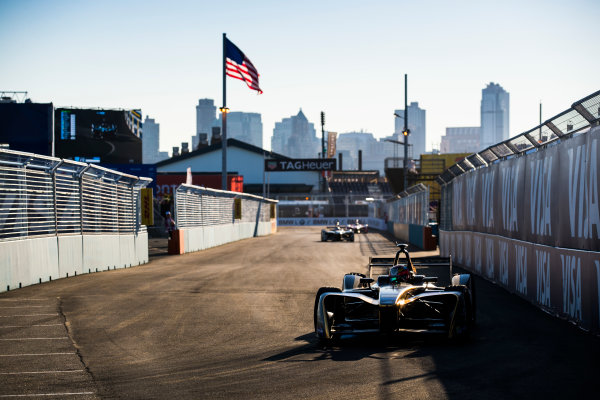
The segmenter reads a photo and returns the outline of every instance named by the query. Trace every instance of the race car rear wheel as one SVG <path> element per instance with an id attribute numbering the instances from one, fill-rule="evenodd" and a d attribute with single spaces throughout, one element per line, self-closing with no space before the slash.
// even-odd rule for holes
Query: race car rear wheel
<path id="1" fill-rule="evenodd" d="M 335 287 L 322 287 L 318 289 L 315 299 L 314 306 L 314 327 L 315 333 L 321 342 L 327 342 L 328 340 L 323 335 L 318 332 L 317 327 L 317 315 L 319 303 L 320 298 L 323 293 L 332 292 L 336 293 L 340 293 L 342 289 Z"/>

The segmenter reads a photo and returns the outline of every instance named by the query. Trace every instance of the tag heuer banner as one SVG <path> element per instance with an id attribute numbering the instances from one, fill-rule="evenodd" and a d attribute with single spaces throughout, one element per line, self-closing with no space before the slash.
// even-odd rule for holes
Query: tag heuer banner
<path id="1" fill-rule="evenodd" d="M 336 158 L 316 159 L 290 159 L 286 160 L 266 159 L 265 162 L 265 172 L 284 171 L 336 171 Z"/>

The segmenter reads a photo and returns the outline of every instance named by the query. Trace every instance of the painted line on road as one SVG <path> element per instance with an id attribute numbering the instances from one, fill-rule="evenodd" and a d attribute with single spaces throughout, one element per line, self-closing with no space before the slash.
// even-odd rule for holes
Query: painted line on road
<path id="1" fill-rule="evenodd" d="M 26 325 L 16 326 L 0 326 L 0 329 L 15 328 L 22 328 L 39 327 L 43 327 L 60 326 L 64 326 L 64 324 L 63 324 L 57 323 L 59 324 L 38 324 L 30 325 L 24 326 Z"/>
<path id="2" fill-rule="evenodd" d="M 56 353 L 40 353 L 32 354 L 34 353 L 28 354 L 0 354 L 0 357 L 16 357 L 39 356 L 43 356 L 64 355 L 76 355 L 76 353 L 72 352 L 60 352 Z"/>
<path id="3" fill-rule="evenodd" d="M 59 340 L 70 339 L 67 337 L 56 337 L 54 338 L 4 338 L 0 339 L 0 341 L 10 341 L 29 340 Z"/>
<path id="4" fill-rule="evenodd" d="M 74 370 L 52 371 L 37 371 L 15 372 L 0 372 L 0 375 L 16 375 L 37 374 L 52 374 L 69 373 L 82 372 L 86 372 L 86 371 L 82 369 L 80 370 Z"/>
<path id="5" fill-rule="evenodd" d="M 0 302 L 8 302 L 13 301 L 11 302 L 24 301 L 46 301 L 53 300 L 53 298 L 44 299 L 28 298 L 18 298 L 14 299 L 0 299 Z"/>
<path id="6" fill-rule="evenodd" d="M 69 396 L 90 395 L 94 395 L 97 393 L 93 392 L 68 392 L 64 393 L 50 393 L 34 394 L 30 394 L 8 395 L 0 395 L 0 398 L 8 398 L 29 397 L 36 397 L 65 396 Z"/>
<path id="7" fill-rule="evenodd" d="M 0 315 L 0 318 L 5 318 L 20 317 L 24 317 L 43 316 L 57 316 L 60 314 L 56 313 L 51 313 L 46 314 L 36 314 L 18 315 Z"/>

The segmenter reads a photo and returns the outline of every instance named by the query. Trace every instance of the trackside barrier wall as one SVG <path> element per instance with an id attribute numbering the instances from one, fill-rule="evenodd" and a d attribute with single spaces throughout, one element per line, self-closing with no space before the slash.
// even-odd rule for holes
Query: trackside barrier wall
<path id="1" fill-rule="evenodd" d="M 440 253 L 444 256 L 452 255 L 457 263 L 523 297 L 550 313 L 566 318 L 586 329 L 600 334 L 600 172 L 600 129 L 598 125 L 600 96 L 599 92 L 574 104 L 573 108 L 546 122 L 543 129 L 539 127 L 524 135 L 539 137 L 542 145 L 533 140 L 528 144 L 522 142 L 521 150 L 492 160 L 488 157 L 492 149 L 495 155 L 502 153 L 498 145 L 466 159 L 486 163 L 475 167 L 473 163 L 460 169 L 451 167 L 442 188 L 442 214 L 440 232 Z M 554 137 L 544 136 L 544 130 L 549 126 Z M 512 150 L 519 150 L 517 137 L 512 144 Z"/>
<path id="2" fill-rule="evenodd" d="M 432 250 L 436 248 L 436 244 L 431 238 L 431 229 L 428 225 L 429 197 L 429 188 L 422 184 L 418 184 L 399 194 L 399 198 L 391 201 L 383 205 L 384 211 L 389 219 L 388 223 L 390 232 L 397 238 L 402 241 L 407 242 L 425 250 Z"/>
<path id="3" fill-rule="evenodd" d="M 152 180 L 124 174 L 97 166 L 33 154 L 0 149 L 0 292 L 47 281 L 96 271 L 133 266 L 148 262 L 148 240 L 146 227 L 140 225 L 139 191 Z"/>
<path id="4" fill-rule="evenodd" d="M 277 201 L 243 193 L 224 191 L 183 184 L 176 189 L 175 202 L 175 218 L 178 230 L 183 234 L 184 253 L 197 251 L 221 245 L 227 243 L 251 237 L 268 235 L 277 231 Z"/>

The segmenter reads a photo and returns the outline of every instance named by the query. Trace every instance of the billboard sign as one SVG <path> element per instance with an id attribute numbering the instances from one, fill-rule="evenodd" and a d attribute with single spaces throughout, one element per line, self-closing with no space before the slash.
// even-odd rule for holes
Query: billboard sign
<path id="1" fill-rule="evenodd" d="M 125 164 L 131 163 L 142 164 L 142 119 L 141 110 L 119 110 L 56 108 L 55 115 L 56 157 L 58 157 L 83 161 L 92 161 L 102 163 Z"/>
<path id="2" fill-rule="evenodd" d="M 332 171 L 336 170 L 336 158 L 316 159 L 290 159 L 286 160 L 274 159 L 266 159 L 264 168 L 266 172 L 297 171 Z"/>
<path id="3" fill-rule="evenodd" d="M 153 212 L 153 189 L 149 188 L 143 188 L 140 190 L 141 200 L 141 206 L 142 224 L 148 226 L 154 225 Z"/>

